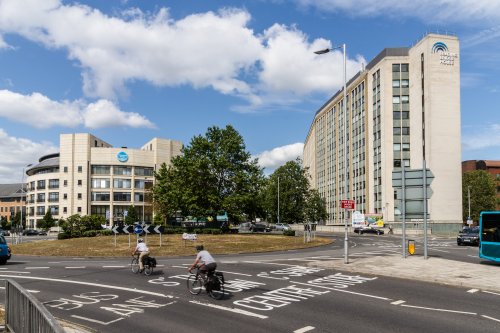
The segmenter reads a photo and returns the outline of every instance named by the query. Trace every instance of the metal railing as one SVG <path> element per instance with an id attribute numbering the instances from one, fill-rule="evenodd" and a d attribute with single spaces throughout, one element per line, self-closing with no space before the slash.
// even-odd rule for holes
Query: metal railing
<path id="1" fill-rule="evenodd" d="M 29 292 L 16 282 L 10 279 L 6 279 L 5 282 L 6 297 L 5 302 L 5 324 L 9 332 L 28 333 L 34 332 L 41 333 L 64 333 L 64 329 L 46 308 L 33 296 Z"/>

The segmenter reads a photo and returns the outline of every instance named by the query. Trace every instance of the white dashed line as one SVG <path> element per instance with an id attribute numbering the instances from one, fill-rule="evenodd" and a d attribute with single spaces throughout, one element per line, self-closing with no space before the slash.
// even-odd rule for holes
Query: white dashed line
<path id="1" fill-rule="evenodd" d="M 479 289 L 471 289 L 466 292 L 468 293 L 475 293 L 479 291 Z"/>
<path id="2" fill-rule="evenodd" d="M 316 328 L 311 326 L 307 326 L 305 327 L 304 327 L 300 329 L 294 331 L 294 333 L 304 333 L 315 329 Z"/>
<path id="3" fill-rule="evenodd" d="M 405 301 L 401 300 L 397 300 L 399 301 L 391 302 L 392 305 L 399 305 L 405 303 Z"/>
<path id="4" fill-rule="evenodd" d="M 434 308 L 425 307 L 419 306 L 407 305 L 403 304 L 402 307 L 414 308 L 419 309 L 434 311 L 443 312 L 457 313 L 461 314 L 478 315 L 477 313 L 471 312 L 459 311 L 446 309 Z"/>
<path id="5" fill-rule="evenodd" d="M 64 267 L 67 269 L 84 269 L 87 267 L 83 266 L 72 266 L 68 267 Z"/>
<path id="6" fill-rule="evenodd" d="M 480 315 L 483 317 L 497 322 L 500 322 L 500 319 L 498 319 L 488 316 L 484 315 Z"/>
<path id="7" fill-rule="evenodd" d="M 500 293 L 498 293 L 487 291 L 483 291 L 481 292 L 486 293 L 500 296 Z"/>
<path id="8" fill-rule="evenodd" d="M 224 271 L 219 271 L 221 272 L 229 274 L 237 275 L 246 276 L 252 276 L 254 275 L 241 273 L 232 272 Z"/>
<path id="9" fill-rule="evenodd" d="M 48 269 L 51 267 L 25 267 L 26 270 L 33 269 Z"/>
<path id="10" fill-rule="evenodd" d="M 102 266 L 102 268 L 124 268 L 128 266 L 119 265 L 121 266 Z"/>

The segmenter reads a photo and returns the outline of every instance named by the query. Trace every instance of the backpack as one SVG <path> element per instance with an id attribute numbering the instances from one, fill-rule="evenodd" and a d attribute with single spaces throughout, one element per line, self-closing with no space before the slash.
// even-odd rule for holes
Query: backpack
<path id="1" fill-rule="evenodd" d="M 149 266 L 152 267 L 156 267 L 157 263 L 155 258 L 151 257 L 147 257 L 144 261 L 144 264 Z"/>

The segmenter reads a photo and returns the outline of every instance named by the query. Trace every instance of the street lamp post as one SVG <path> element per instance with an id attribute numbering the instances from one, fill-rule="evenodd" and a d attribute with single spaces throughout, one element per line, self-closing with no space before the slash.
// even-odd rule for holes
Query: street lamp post
<path id="1" fill-rule="evenodd" d="M 342 48 L 343 54 L 343 140 L 344 162 L 344 198 L 347 198 L 348 186 L 348 181 L 347 177 L 348 173 L 347 158 L 347 91 L 346 87 L 347 83 L 346 74 L 346 45 L 345 43 L 340 46 L 333 48 L 329 48 L 322 50 L 314 52 L 314 53 L 319 55 L 328 53 L 336 49 Z M 344 263 L 347 264 L 349 263 L 348 254 L 349 254 L 348 243 L 348 218 L 347 209 L 344 209 L 345 232 L 344 245 Z"/>
<path id="2" fill-rule="evenodd" d="M 470 197 L 470 187 L 472 186 L 468 186 L 468 221 L 470 221 L 471 217 L 471 212 Z"/>
<path id="3" fill-rule="evenodd" d="M 20 209 L 20 223 L 22 227 L 23 215 L 23 193 L 25 193 L 24 190 L 24 177 L 26 168 L 28 168 L 33 164 L 29 164 L 25 166 L 24 166 L 22 170 L 21 186 L 21 190 Z M 17 244 L 17 240 L 16 238 L 16 242 Z M 20 228 L 15 228 L 18 229 Z"/>
<path id="4" fill-rule="evenodd" d="M 279 224 L 280 222 L 280 179 L 278 175 L 278 207 L 277 218 Z"/>

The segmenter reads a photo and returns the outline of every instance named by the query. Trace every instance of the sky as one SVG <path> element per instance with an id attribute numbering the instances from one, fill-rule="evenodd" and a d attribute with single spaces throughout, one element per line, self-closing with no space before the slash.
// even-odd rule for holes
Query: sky
<path id="1" fill-rule="evenodd" d="M 268 174 L 287 161 L 301 157 L 303 145 L 315 113 L 342 85 L 343 58 L 341 49 L 322 55 L 315 55 L 314 51 L 346 44 L 348 79 L 386 47 L 410 47 L 428 33 L 454 33 L 460 39 L 462 147 L 462 160 L 487 159 L 500 161 L 500 1 L 480 0 L 352 0 L 185 0 L 179 1 L 157 0 L 0 0 L 0 183 L 20 183 L 23 179 L 23 168 L 49 153 L 58 152 L 60 133 L 90 133 L 117 147 L 138 148 L 155 137 L 177 140 L 187 146 L 195 135 L 204 135 L 209 127 L 231 125 L 242 135 L 247 149 Z"/>

